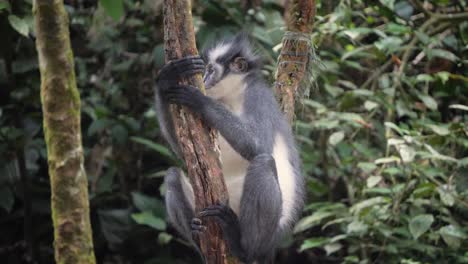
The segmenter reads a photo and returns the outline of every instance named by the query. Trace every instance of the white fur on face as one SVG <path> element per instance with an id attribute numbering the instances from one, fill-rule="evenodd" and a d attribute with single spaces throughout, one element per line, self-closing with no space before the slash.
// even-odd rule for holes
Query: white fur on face
<path id="1" fill-rule="evenodd" d="M 231 46 L 230 44 L 221 43 L 214 48 L 209 51 L 208 59 L 210 63 L 211 63 L 215 64 L 217 59 L 223 55 L 227 53 Z"/>

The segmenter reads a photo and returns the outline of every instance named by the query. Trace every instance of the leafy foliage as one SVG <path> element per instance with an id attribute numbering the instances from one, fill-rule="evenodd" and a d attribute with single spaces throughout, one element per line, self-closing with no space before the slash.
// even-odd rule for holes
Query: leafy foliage
<path id="1" fill-rule="evenodd" d="M 342 1 L 318 1 L 318 12 L 313 39 L 320 62 L 313 67 L 318 87 L 303 103 L 294 126 L 304 163 L 303 170 L 307 179 L 308 199 L 303 217 L 295 228 L 294 239 L 286 239 L 277 263 L 468 263 L 468 136 L 468 100 L 467 53 L 468 38 L 467 5 L 461 1 L 431 0 L 418 7 L 419 0 Z M 197 257 L 165 222 L 163 174 L 167 167 L 179 164 L 162 140 L 152 104 L 154 71 L 163 64 L 161 1 L 138 0 L 67 0 L 78 85 L 81 91 L 83 139 L 86 156 L 86 168 L 90 183 L 91 209 L 96 255 L 100 263 L 193 263 Z M 52 263 L 52 228 L 49 209 L 50 197 L 39 93 L 40 78 L 33 39 L 31 0 L 0 1 L 0 27 L 4 41 L 0 43 L 0 200 L 0 255 L 14 264 L 32 257 L 42 263 Z M 238 1 L 198 0 L 193 11 L 199 47 L 203 48 L 213 40 L 244 29 L 248 31 L 265 61 L 264 76 L 272 82 L 281 40 L 284 33 L 283 6 L 277 1 L 265 0 L 258 10 L 243 10 Z"/>

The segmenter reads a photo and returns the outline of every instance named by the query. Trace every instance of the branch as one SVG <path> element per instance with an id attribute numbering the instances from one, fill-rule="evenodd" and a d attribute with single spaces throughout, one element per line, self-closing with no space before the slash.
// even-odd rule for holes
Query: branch
<path id="1" fill-rule="evenodd" d="M 171 109 L 173 118 L 175 131 L 188 172 L 189 178 L 194 191 L 196 212 L 200 211 L 209 205 L 217 203 L 228 203 L 227 191 L 222 174 L 219 157 L 218 146 L 216 139 L 216 132 L 204 126 L 200 119 L 182 107 L 173 106 Z M 195 41 L 191 12 L 191 5 L 189 0 L 165 0 L 163 5 L 165 54 L 166 62 L 177 59 L 198 54 Z M 206 219 L 208 230 L 193 239 L 198 243 L 207 264 L 214 264 L 237 263 L 233 259 L 228 257 L 226 244 L 222 238 L 221 230 L 213 220 Z M 197 87 L 205 92 L 201 74 L 197 74 L 180 82 Z"/>
<path id="2" fill-rule="evenodd" d="M 81 140 L 80 105 L 79 91 L 76 86 L 73 56 L 70 44 L 68 17 L 62 0 L 35 0 L 33 9 L 37 38 L 36 45 L 38 53 L 41 78 L 41 100 L 42 104 L 44 133 L 47 151 L 51 189 L 51 201 L 52 217 L 54 228 L 54 246 L 56 263 L 91 264 L 95 263 L 89 211 L 88 182 L 83 163 L 83 150 Z"/>
<path id="3" fill-rule="evenodd" d="M 287 26 L 287 31 L 283 37 L 282 46 L 277 68 L 276 76 L 275 91 L 282 110 L 285 114 L 288 121 L 292 123 L 294 118 L 295 102 L 296 97 L 300 92 L 300 85 L 307 75 L 311 60 L 311 56 L 312 44 L 310 38 L 313 29 L 316 5 L 315 7 L 315 0 L 293 0 L 288 3 L 288 9 L 286 14 Z"/>

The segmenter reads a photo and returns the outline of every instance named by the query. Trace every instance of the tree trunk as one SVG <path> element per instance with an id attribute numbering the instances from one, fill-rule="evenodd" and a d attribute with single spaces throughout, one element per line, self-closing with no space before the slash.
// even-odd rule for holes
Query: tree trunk
<path id="1" fill-rule="evenodd" d="M 219 147 L 216 141 L 217 132 L 204 126 L 199 118 L 195 116 L 183 107 L 172 106 L 172 112 L 175 130 L 193 189 L 195 197 L 195 211 L 199 212 L 209 205 L 228 202 L 228 196 L 222 173 L 219 157 Z M 165 56 L 166 62 L 177 59 L 198 54 L 195 42 L 191 12 L 191 5 L 189 0 L 165 0 L 163 9 L 164 21 Z M 228 256 L 226 246 L 220 229 L 211 219 L 207 221 L 208 230 L 199 237 L 193 237 L 199 245 L 207 263 L 211 264 L 230 263 L 237 263 L 234 259 Z M 199 87 L 205 93 L 201 73 L 180 81 L 181 83 Z"/>
<path id="2" fill-rule="evenodd" d="M 287 24 L 287 31 L 282 42 L 282 47 L 278 63 L 276 75 L 275 93 L 280 104 L 282 110 L 285 114 L 289 123 L 293 122 L 294 116 L 296 95 L 300 94 L 299 86 L 303 82 L 304 78 L 308 73 L 309 63 L 311 63 L 311 53 L 312 45 L 310 39 L 310 34 L 312 33 L 315 14 L 315 0 L 289 0 L 287 3 L 287 10 L 285 16 Z"/>
<path id="3" fill-rule="evenodd" d="M 33 10 L 37 36 L 36 45 L 38 52 L 41 77 L 41 99 L 42 103 L 44 132 L 47 149 L 51 190 L 51 206 L 54 229 L 54 243 L 56 263 L 85 264 L 95 263 L 93 249 L 92 234 L 89 215 L 89 207 L 87 179 L 83 164 L 83 150 L 81 140 L 80 113 L 80 99 L 75 79 L 73 55 L 70 45 L 68 19 L 62 0 L 35 0 Z"/>

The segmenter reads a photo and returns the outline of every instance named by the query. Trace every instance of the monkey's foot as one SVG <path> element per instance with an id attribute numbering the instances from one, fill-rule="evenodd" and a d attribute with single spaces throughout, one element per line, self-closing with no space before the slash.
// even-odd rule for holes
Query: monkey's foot
<path id="1" fill-rule="evenodd" d="M 226 205 L 219 204 L 215 204 L 207 207 L 199 213 L 198 212 L 198 217 L 203 218 L 207 217 L 211 217 L 218 223 L 221 228 L 223 232 L 224 237 L 232 254 L 242 259 L 244 255 L 240 242 L 241 237 L 240 226 L 238 218 L 234 211 L 230 207 Z"/>

